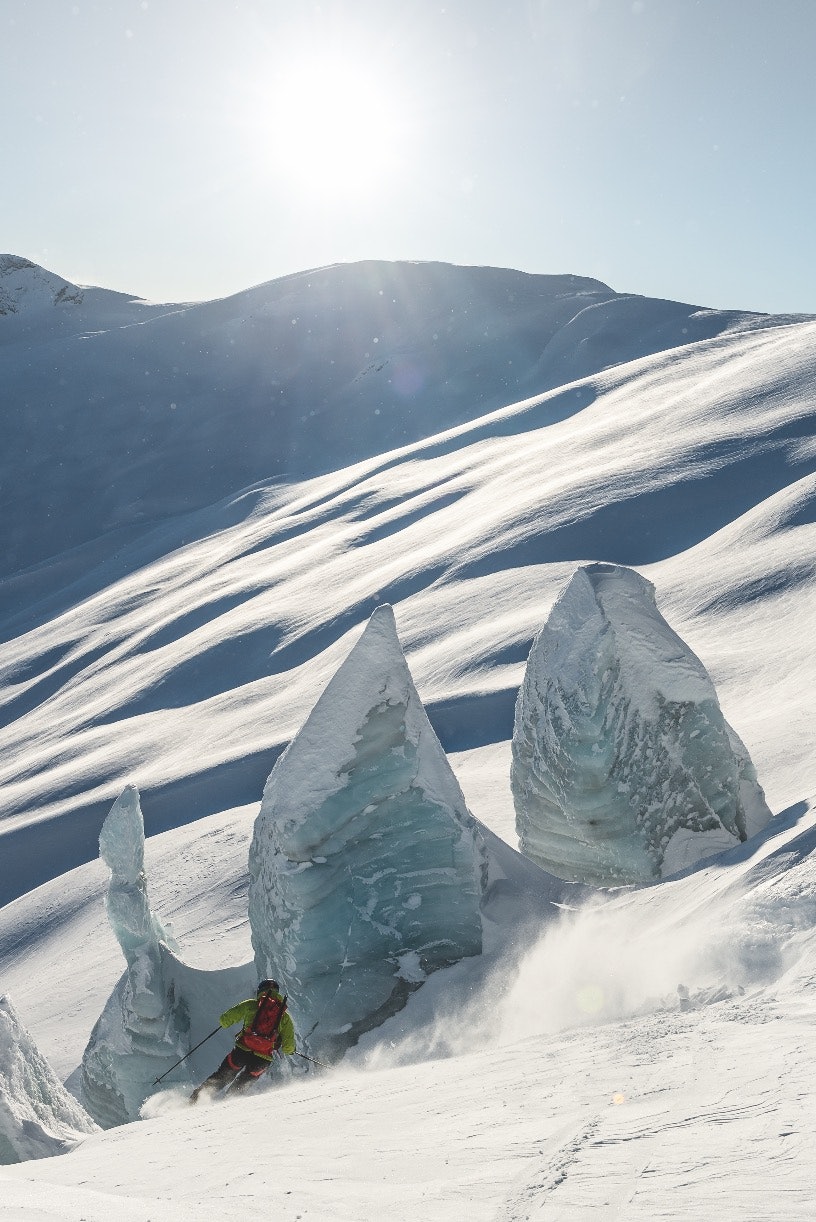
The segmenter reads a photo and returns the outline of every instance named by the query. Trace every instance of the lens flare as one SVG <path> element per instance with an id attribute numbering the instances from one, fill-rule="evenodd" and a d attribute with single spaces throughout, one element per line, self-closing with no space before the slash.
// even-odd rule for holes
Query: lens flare
<path id="1" fill-rule="evenodd" d="M 268 163 L 268 172 L 280 183 L 318 203 L 321 198 L 327 206 L 387 189 L 406 157 L 408 106 L 400 102 L 397 85 L 384 79 L 361 55 L 357 60 L 341 51 L 316 53 L 293 58 L 257 91 L 252 125 L 255 155 Z"/>

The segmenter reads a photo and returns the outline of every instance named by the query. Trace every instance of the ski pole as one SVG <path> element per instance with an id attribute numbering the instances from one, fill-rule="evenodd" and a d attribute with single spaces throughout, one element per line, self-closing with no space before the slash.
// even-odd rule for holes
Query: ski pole
<path id="1" fill-rule="evenodd" d="M 313 1064 L 325 1069 L 331 1069 L 332 1067 L 313 1058 L 295 1051 L 294 1055 L 295 1055 Z"/>
<path id="2" fill-rule="evenodd" d="M 171 1072 L 196 1050 L 201 1047 L 204 1043 L 221 1030 L 220 1024 L 203 1039 L 191 1049 L 162 1075 L 154 1080 L 153 1084 L 155 1085 L 159 1083 Z"/>

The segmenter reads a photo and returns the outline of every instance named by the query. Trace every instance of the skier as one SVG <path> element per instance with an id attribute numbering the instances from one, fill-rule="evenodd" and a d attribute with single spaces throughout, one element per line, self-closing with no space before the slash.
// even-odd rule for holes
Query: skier
<path id="1" fill-rule="evenodd" d="M 223 1013 L 219 1020 L 220 1026 L 226 1029 L 240 1021 L 243 1027 L 236 1037 L 234 1047 L 215 1072 L 193 1091 L 189 1102 L 196 1103 L 202 1091 L 214 1092 L 230 1084 L 233 1090 L 242 1091 L 266 1071 L 276 1051 L 290 1055 L 295 1052 L 295 1032 L 291 1017 L 286 1011 L 286 1000 L 279 991 L 277 980 L 267 979 L 259 983 L 256 996 L 240 1002 Z"/>

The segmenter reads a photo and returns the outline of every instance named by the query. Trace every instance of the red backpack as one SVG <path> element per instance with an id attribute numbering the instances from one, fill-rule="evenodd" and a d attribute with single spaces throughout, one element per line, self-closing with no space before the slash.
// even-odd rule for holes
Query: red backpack
<path id="1" fill-rule="evenodd" d="M 274 993 L 266 992 L 260 995 L 256 1013 L 250 1025 L 242 1030 L 240 1037 L 240 1043 L 249 1050 L 263 1056 L 271 1056 L 281 1041 L 279 1028 L 287 1004 L 286 997 L 278 997 Z"/>

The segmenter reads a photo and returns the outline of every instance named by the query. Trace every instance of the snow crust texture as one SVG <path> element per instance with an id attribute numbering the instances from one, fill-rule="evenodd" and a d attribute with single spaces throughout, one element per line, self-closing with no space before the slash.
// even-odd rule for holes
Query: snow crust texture
<path id="1" fill-rule="evenodd" d="M 533 644 L 516 706 L 512 751 L 511 781 L 521 850 L 545 869 L 567 879 L 601 886 L 642 883 L 671 874 L 749 838 L 766 825 L 771 816 L 747 750 L 722 715 L 712 681 L 700 660 L 668 625 L 656 607 L 654 587 L 637 572 L 619 565 L 591 564 L 577 570 Z"/>
<path id="2" fill-rule="evenodd" d="M 127 970 L 121 978 L 93 1030 L 82 1060 L 82 1096 L 90 1113 L 104 1128 L 136 1118 L 143 1102 L 152 1091 L 152 1082 L 185 1054 L 190 1023 L 186 1007 L 178 997 L 167 965 L 170 936 L 150 908 L 144 869 L 144 827 L 138 791 L 129 785 L 113 806 L 100 832 L 100 854 L 112 873 L 106 899 L 108 919 L 127 960 Z"/>
<path id="3" fill-rule="evenodd" d="M 97 1131 L 97 1126 L 80 1104 L 63 1086 L 21 1021 L 9 997 L 0 995 L 0 1164 L 8 1164 L 65 1153 L 86 1135 Z"/>
<path id="4" fill-rule="evenodd" d="M 391 607 L 381 607 L 374 613 L 357 645 L 333 677 L 298 735 L 278 761 L 267 782 L 250 852 L 249 912 L 258 975 L 278 977 L 286 991 L 298 1033 L 316 1053 L 337 1054 L 401 1007 L 432 971 L 482 951 L 480 906 L 487 880 L 487 856 L 483 840 L 418 697 L 398 640 Z"/>

